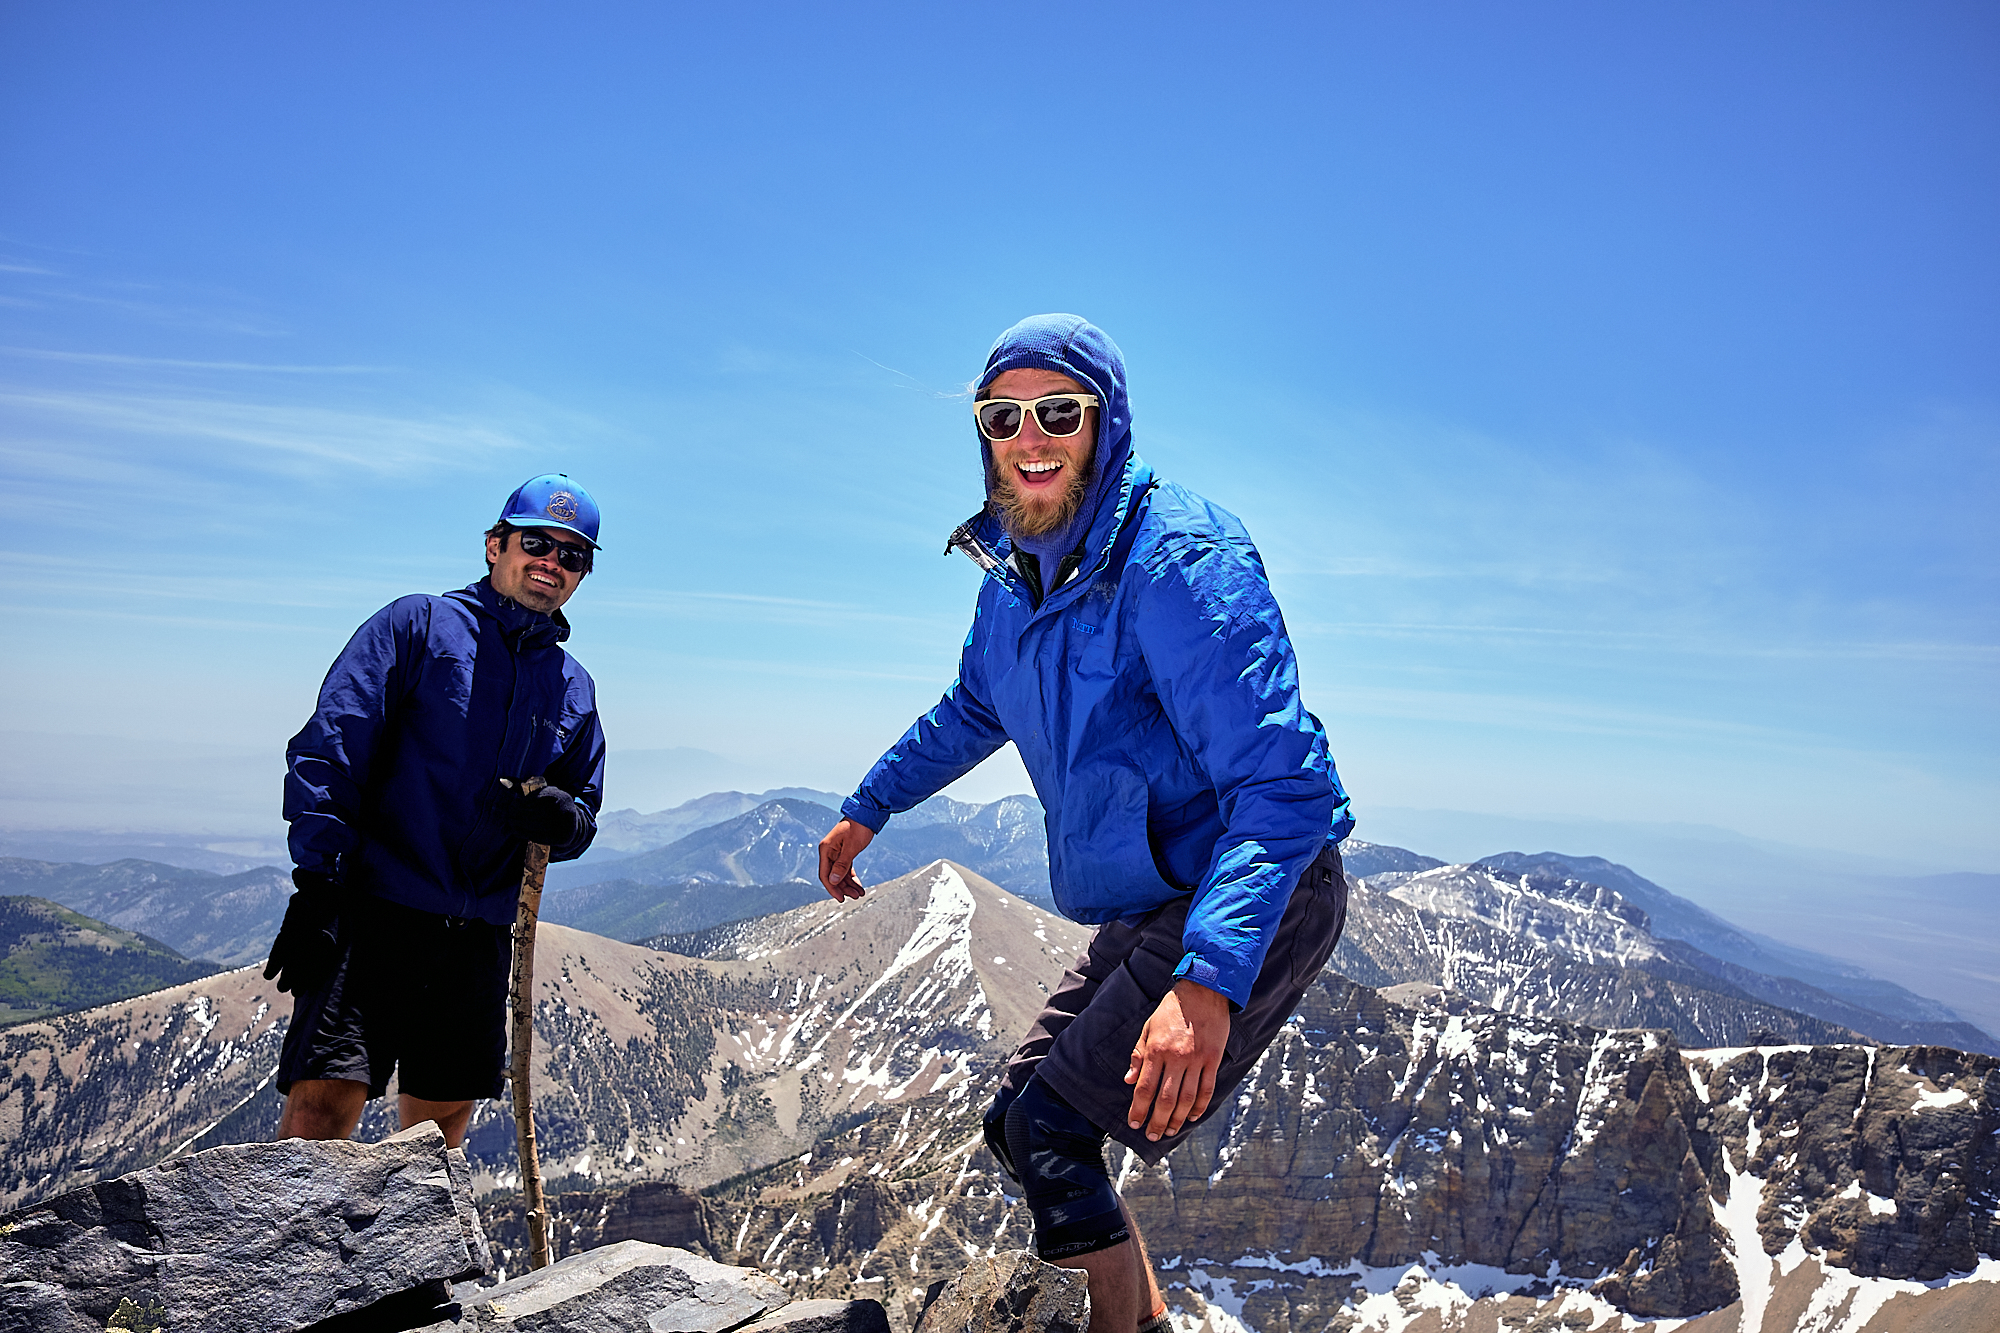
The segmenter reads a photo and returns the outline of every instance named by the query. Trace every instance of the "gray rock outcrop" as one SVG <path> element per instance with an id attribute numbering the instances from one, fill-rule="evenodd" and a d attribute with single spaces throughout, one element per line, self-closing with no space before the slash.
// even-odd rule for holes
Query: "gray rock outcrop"
<path id="1" fill-rule="evenodd" d="M 71 1192 L 0 1219 L 0 1333 L 100 1333 L 116 1317 L 122 1327 L 200 1328 L 207 1333 L 265 1333 L 306 1327 L 432 1283 L 466 1280 L 488 1272 L 491 1260 L 472 1205 L 466 1160 L 428 1123 L 379 1144 L 291 1140 L 215 1148 Z"/>
<path id="2" fill-rule="evenodd" d="M 919 1333 L 1085 1333 L 1091 1317 L 1087 1278 L 1080 1270 L 1060 1268 L 1044 1262 L 1025 1251 L 1014 1250 L 971 1261 L 957 1276 L 948 1281 L 923 1313 L 918 1325 Z"/>
<path id="3" fill-rule="evenodd" d="M 737 1333 L 890 1333 L 890 1324 L 881 1302 L 870 1299 L 852 1300 L 814 1299 L 794 1302 L 748 1325 Z"/>
<path id="4" fill-rule="evenodd" d="M 548 1267 L 482 1291 L 462 1291 L 461 1311 L 454 1319 L 427 1326 L 421 1333 L 472 1333 L 476 1330 L 518 1333 L 620 1333 L 639 1329 L 664 1333 L 888 1333 L 888 1319 L 879 1302 L 821 1300 L 792 1303 L 782 1284 L 756 1269 L 719 1264 L 683 1250 L 629 1240 L 572 1255 Z"/>

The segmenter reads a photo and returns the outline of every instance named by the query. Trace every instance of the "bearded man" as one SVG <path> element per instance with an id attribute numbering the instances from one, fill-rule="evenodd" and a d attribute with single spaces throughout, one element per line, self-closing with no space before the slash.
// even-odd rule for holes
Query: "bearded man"
<path id="1" fill-rule="evenodd" d="M 1107 1136 L 1154 1164 L 1220 1105 L 1284 1024 L 1334 948 L 1344 922 L 1347 892 L 1337 844 L 1354 826 L 1320 723 L 1301 704 L 1294 653 L 1255 547 L 1238 519 L 1154 473 L 1134 454 L 1123 358 L 1106 334 L 1075 315 L 1040 315 L 1010 328 L 991 349 L 973 402 L 989 503 L 951 539 L 986 571 L 956 682 L 871 769 L 820 846 L 820 880 L 837 900 L 862 895 L 852 862 L 890 818 L 933 795 L 1012 740 L 1044 804 L 1054 902 L 1067 917 L 1099 927 L 1010 1061 L 985 1123 L 996 1161 L 1021 1184 L 1043 1259 L 1088 1273 L 1092 1333 L 1165 1330 L 1165 1308 L 1137 1229 L 1112 1186 L 1103 1155 Z"/>

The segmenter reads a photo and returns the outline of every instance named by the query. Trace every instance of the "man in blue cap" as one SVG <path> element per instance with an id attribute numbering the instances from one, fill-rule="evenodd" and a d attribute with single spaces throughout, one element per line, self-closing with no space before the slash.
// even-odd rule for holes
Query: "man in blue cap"
<path id="1" fill-rule="evenodd" d="M 1133 452 L 1123 358 L 1106 334 L 1072 314 L 1025 319 L 993 345 L 973 403 L 989 502 L 951 540 L 986 570 L 957 680 L 870 771 L 819 848 L 821 881 L 836 899 L 861 895 L 851 864 L 891 816 L 919 804 L 1012 740 L 1044 804 L 1054 900 L 1065 916 L 1099 927 L 1012 1059 L 986 1119 L 986 1139 L 1000 1165 L 1021 1184 L 1043 1259 L 1088 1272 L 1092 1333 L 1153 1333 L 1166 1327 L 1166 1311 L 1137 1229 L 1111 1184 L 1104 1156 L 1107 1135 L 1154 1164 L 1221 1105 L 1289 1017 L 1331 953 L 1344 922 L 1347 892 L 1337 844 L 1354 826 L 1320 723 L 1300 703 L 1296 659 L 1254 544 L 1233 515 L 1153 473 Z"/>
<path id="2" fill-rule="evenodd" d="M 543 842 L 557 861 L 581 856 L 595 835 L 606 751 L 590 675 L 561 646 L 570 631 L 561 609 L 592 568 L 599 528 L 598 507 L 587 492 L 562 474 L 545 474 L 516 489 L 485 536 L 486 576 L 459 592 L 401 597 L 368 619 L 331 666 L 311 719 L 289 745 L 284 800 L 296 887 L 265 971 L 295 1003 L 278 1070 L 278 1090 L 286 1097 L 279 1137 L 346 1138 L 396 1071 L 403 1127 L 435 1119 L 453 1147 L 461 1144 L 475 1100 L 502 1095 L 511 939 L 526 843 Z M 527 797 L 518 781 L 533 775 L 549 784 Z"/>

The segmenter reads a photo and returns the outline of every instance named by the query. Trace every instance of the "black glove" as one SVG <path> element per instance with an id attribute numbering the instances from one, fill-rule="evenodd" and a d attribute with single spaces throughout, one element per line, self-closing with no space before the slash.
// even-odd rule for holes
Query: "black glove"
<path id="1" fill-rule="evenodd" d="M 511 788 L 515 795 L 507 810 L 508 825 L 513 833 L 527 841 L 554 847 L 564 846 L 578 838 L 584 830 L 584 817 L 573 796 L 557 787 L 545 785 L 531 796 L 522 796 L 518 785 Z"/>
<path id="2" fill-rule="evenodd" d="M 263 974 L 266 980 L 276 979 L 278 990 L 304 993 L 318 990 L 331 979 L 339 960 L 338 926 L 341 891 L 338 879 L 322 872 L 297 869 L 293 872 L 295 888 Z"/>

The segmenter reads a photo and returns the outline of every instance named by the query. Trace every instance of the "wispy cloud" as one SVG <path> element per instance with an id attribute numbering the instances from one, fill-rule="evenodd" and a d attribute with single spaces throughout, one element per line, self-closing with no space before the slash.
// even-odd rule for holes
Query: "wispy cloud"
<path id="1" fill-rule="evenodd" d="M 108 353 L 79 352 L 16 346 L 0 346 L 0 354 L 71 363 L 106 365 L 139 369 L 151 369 L 319 375 L 346 375 L 387 373 L 393 368 L 362 365 L 277 364 L 256 362 L 187 360 Z"/>
<path id="2" fill-rule="evenodd" d="M 84 608 L 55 605 L 13 605 L 0 603 L 0 614 L 21 623 L 56 617 L 102 622 L 136 623 L 203 630 L 239 632 L 259 635 L 280 632 L 318 635 L 324 632 L 321 626 L 294 624 L 261 619 L 194 616 L 120 609 Z"/>
<path id="3" fill-rule="evenodd" d="M 0 407 L 87 431 L 189 441 L 229 447 L 247 460 L 288 465 L 337 465 L 385 475 L 472 454 L 526 447 L 518 435 L 470 417 L 410 417 L 305 404 L 285 404 L 229 398 L 0 388 Z"/>
<path id="4" fill-rule="evenodd" d="M 262 572 L 231 561 L 203 560 L 179 551 L 167 563 L 147 554 L 123 559 L 49 555 L 33 551 L 0 549 L 0 562 L 27 575 L 26 584 L 46 595 L 29 599 L 49 605 L 101 607 L 116 602 L 217 604 L 222 606 L 312 610 L 370 604 L 384 599 L 384 587 L 418 585 L 425 581 L 403 562 L 378 564 L 343 576 L 298 571 Z M 467 582 L 477 575 L 476 543 L 467 542 Z M 367 559 L 366 554 L 349 553 L 344 560 Z"/>
<path id="5" fill-rule="evenodd" d="M 1692 740 L 1738 748 L 1748 745 L 1817 752 L 1829 749 L 1826 737 L 1799 730 L 1692 714 L 1624 707 L 1565 698 L 1501 693 L 1352 686 L 1341 690 L 1341 710 L 1350 715 L 1367 715 L 1473 728 L 1496 728 L 1537 733 L 1559 733 L 1683 743 Z"/>
<path id="6" fill-rule="evenodd" d="M 28 293 L 46 303 L 82 305 L 99 308 L 157 325 L 205 333 L 270 338 L 283 336 L 289 331 L 272 320 L 238 310 L 187 303 L 177 303 L 101 294 L 70 289 L 43 287 Z"/>
<path id="7" fill-rule="evenodd" d="M 825 626 L 871 624 L 890 624 L 937 629 L 950 634 L 957 625 L 937 616 L 912 616 L 876 610 L 858 603 L 747 594 L 669 590 L 648 591 L 632 590 L 593 600 L 592 609 L 603 612 L 624 612 L 689 618 L 754 620 L 763 623 Z"/>
<path id="8" fill-rule="evenodd" d="M 1873 659 L 1924 662 L 2000 665 L 2000 645 L 1974 642 L 1830 640 L 1764 642 L 1713 637 L 1697 637 L 1679 632 L 1469 623 L 1323 621 L 1300 618 L 1289 622 L 1297 635 L 1351 635 L 1390 639 L 1443 639 L 1532 642 L 1662 654 L 1772 660 Z"/>

